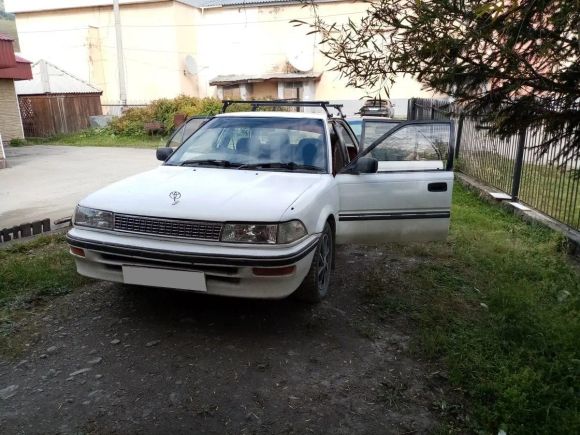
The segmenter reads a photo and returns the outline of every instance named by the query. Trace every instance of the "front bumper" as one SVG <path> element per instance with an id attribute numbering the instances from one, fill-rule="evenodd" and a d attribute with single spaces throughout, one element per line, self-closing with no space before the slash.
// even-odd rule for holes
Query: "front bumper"
<path id="1" fill-rule="evenodd" d="M 308 273 L 318 240 L 318 235 L 312 235 L 297 243 L 289 246 L 231 245 L 220 243 L 197 243 L 181 240 L 153 238 L 80 228 L 75 227 L 67 235 L 67 240 L 70 245 L 84 250 L 85 257 L 75 255 L 77 270 L 82 275 L 98 279 L 124 283 L 122 266 L 135 266 L 204 272 L 208 294 L 255 298 L 283 298 L 294 292 Z M 295 265 L 295 270 L 291 274 L 280 276 L 256 276 L 253 272 L 253 267 L 282 267 Z"/>

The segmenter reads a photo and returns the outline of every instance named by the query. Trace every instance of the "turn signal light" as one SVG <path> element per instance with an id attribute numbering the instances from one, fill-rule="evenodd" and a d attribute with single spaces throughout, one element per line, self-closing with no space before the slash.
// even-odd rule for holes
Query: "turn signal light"
<path id="1" fill-rule="evenodd" d="M 70 249 L 70 253 L 77 256 L 84 257 L 85 257 L 85 253 L 83 249 L 76 247 L 71 246 Z"/>
<path id="2" fill-rule="evenodd" d="M 282 276 L 289 275 L 295 272 L 296 266 L 292 265 L 294 266 L 278 267 L 269 268 L 255 267 L 253 269 L 253 274 L 257 276 Z"/>

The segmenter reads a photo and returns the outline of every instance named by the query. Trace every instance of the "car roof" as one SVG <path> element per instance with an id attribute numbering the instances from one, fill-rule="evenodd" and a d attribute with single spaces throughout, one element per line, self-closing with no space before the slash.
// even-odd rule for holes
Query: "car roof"
<path id="1" fill-rule="evenodd" d="M 293 112 L 267 111 L 251 111 L 249 112 L 240 112 L 222 113 L 215 116 L 218 117 L 267 117 L 286 118 L 309 119 L 316 119 L 327 120 L 328 118 L 325 113 L 315 113 Z"/>

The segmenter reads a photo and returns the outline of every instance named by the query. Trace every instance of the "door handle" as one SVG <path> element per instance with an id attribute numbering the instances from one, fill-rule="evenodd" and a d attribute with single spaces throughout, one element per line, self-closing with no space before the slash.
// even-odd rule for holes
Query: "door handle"
<path id="1" fill-rule="evenodd" d="M 447 183 L 445 182 L 436 182 L 434 183 L 429 183 L 428 186 L 428 191 L 431 192 L 446 192 L 447 190 Z"/>

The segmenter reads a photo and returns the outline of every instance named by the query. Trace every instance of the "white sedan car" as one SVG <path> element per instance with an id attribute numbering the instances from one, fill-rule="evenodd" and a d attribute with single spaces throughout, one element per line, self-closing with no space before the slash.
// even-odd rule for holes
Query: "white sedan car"
<path id="1" fill-rule="evenodd" d="M 294 293 L 305 300 L 319 302 L 329 291 L 336 244 L 400 242 L 444 240 L 448 232 L 452 189 L 453 129 L 448 121 L 411 122 L 401 123 L 360 153 L 356 137 L 342 117 L 291 112 L 243 112 L 220 114 L 210 119 L 175 150 L 168 148 L 158 149 L 157 156 L 164 163 L 156 169 L 124 179 L 90 195 L 78 203 L 67 239 L 79 273 L 92 278 L 130 284 L 180 289 L 217 295 L 256 298 L 284 298 Z"/>

